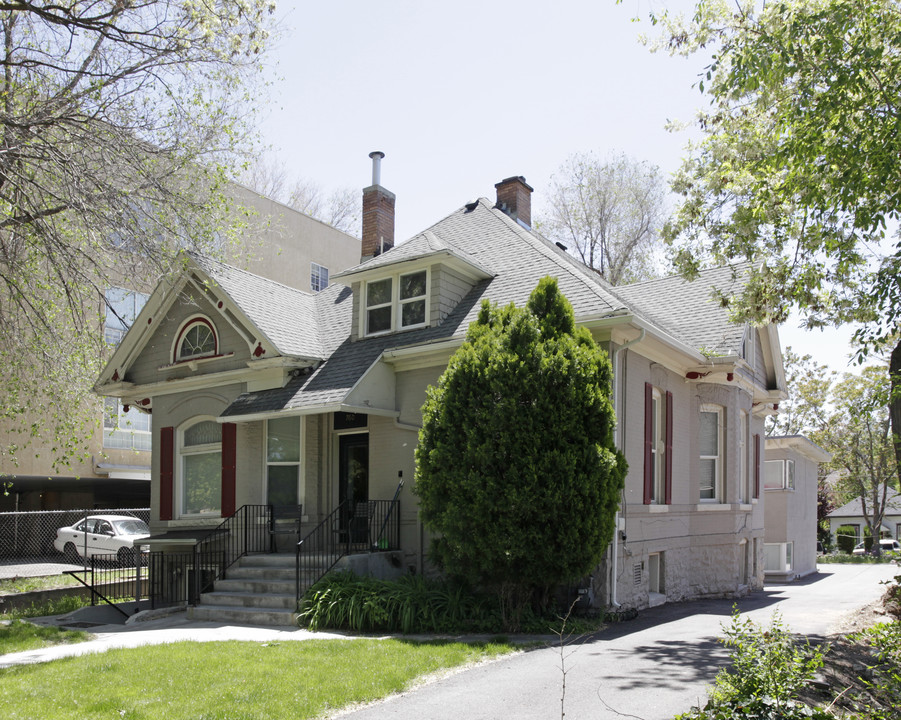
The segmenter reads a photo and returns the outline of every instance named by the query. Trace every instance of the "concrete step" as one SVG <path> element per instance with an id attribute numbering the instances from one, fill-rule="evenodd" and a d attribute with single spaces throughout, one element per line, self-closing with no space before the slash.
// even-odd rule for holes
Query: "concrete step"
<path id="1" fill-rule="evenodd" d="M 296 627 L 293 609 L 269 609 L 265 610 L 242 608 L 232 606 L 208 605 L 204 604 L 188 608 L 188 617 L 193 620 L 261 626 L 287 626 Z"/>
<path id="2" fill-rule="evenodd" d="M 246 592 L 223 592 L 215 590 L 208 593 L 202 593 L 200 600 L 201 605 L 225 606 L 265 609 L 284 609 L 293 610 L 296 605 L 295 593 L 267 593 L 263 594 Z"/>
<path id="3" fill-rule="evenodd" d="M 220 592 L 241 592 L 263 594 L 294 594 L 296 591 L 296 583 L 294 579 L 288 580 L 266 580 L 244 579 L 233 579 L 227 578 L 222 580 L 217 580 L 214 585 L 214 590 Z"/>
<path id="4" fill-rule="evenodd" d="M 243 565 L 230 568 L 226 574 L 227 579 L 232 580 L 254 580 L 258 581 L 281 580 L 294 580 L 297 571 L 292 567 L 247 565 Z"/>
<path id="5" fill-rule="evenodd" d="M 241 557 L 235 565 L 240 566 L 269 567 L 282 567 L 293 568 L 295 565 L 295 553 L 273 553 L 271 554 L 254 554 Z"/>

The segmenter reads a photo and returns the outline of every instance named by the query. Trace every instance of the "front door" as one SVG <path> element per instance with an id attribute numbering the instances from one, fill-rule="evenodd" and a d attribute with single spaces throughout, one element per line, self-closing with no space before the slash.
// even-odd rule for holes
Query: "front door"
<path id="1" fill-rule="evenodd" d="M 359 508 L 368 508 L 369 490 L 369 434 L 339 435 L 339 501 L 343 509 L 340 515 L 340 528 L 342 536 L 351 542 L 365 542 L 368 528 L 368 519 L 366 513 L 357 513 Z"/>
<path id="2" fill-rule="evenodd" d="M 369 438 L 368 434 L 339 435 L 339 504 L 348 501 L 349 507 L 354 507 L 357 503 L 366 502 L 369 498 Z"/>

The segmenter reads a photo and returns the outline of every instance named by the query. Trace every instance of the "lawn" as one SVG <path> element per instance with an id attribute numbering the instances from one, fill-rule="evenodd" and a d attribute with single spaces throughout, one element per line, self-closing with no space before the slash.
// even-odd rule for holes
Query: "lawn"
<path id="1" fill-rule="evenodd" d="M 40 590 L 68 587 L 75 587 L 81 585 L 75 578 L 67 575 L 58 574 L 58 575 L 30 577 L 18 577 L 0 580 L 0 595 L 16 594 Z"/>
<path id="2" fill-rule="evenodd" d="M 430 674 L 514 651 L 509 644 L 475 644 L 362 639 L 358 640 L 319 640 L 258 643 L 237 641 L 204 643 L 184 642 L 133 649 L 111 650 L 98 654 L 0 670 L 0 702 L 5 720 L 44 718 L 82 720 L 118 718 L 125 720 L 257 720 L 313 718 L 350 704 L 373 701 L 412 686 L 416 680 Z"/>
<path id="3" fill-rule="evenodd" d="M 13 619 L 9 624 L 0 625 L 0 655 L 18 652 L 55 645 L 84 641 L 90 637 L 87 633 L 80 631 L 63 630 L 57 627 L 47 627 L 39 626 Z"/>

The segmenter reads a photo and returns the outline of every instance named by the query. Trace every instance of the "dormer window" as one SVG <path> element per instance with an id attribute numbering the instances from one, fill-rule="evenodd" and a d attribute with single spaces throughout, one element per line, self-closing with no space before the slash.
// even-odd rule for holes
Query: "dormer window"
<path id="1" fill-rule="evenodd" d="M 414 272 L 368 282 L 365 289 L 365 335 L 372 335 L 394 331 L 425 327 L 427 315 L 428 270 L 421 270 Z"/>
<path id="2" fill-rule="evenodd" d="M 423 271 L 400 276 L 400 302 L 401 328 L 425 325 L 426 311 L 427 273 L 424 269 Z"/>
<path id="3" fill-rule="evenodd" d="M 198 317 L 190 320 L 184 325 L 177 340 L 174 361 L 181 362 L 201 358 L 214 356 L 218 354 L 218 340 L 215 329 L 211 321 L 203 317 Z"/>
<path id="4" fill-rule="evenodd" d="M 367 334 L 373 334 L 391 331 L 393 284 L 393 278 L 388 278 L 383 280 L 372 282 L 367 285 L 366 299 L 367 311 Z"/>

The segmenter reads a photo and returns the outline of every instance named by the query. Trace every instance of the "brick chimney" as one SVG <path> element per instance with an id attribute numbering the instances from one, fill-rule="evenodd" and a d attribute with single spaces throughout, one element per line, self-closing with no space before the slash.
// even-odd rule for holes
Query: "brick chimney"
<path id="1" fill-rule="evenodd" d="M 385 156 L 383 152 L 375 151 L 368 156 L 372 159 L 372 186 L 363 189 L 362 233 L 362 243 L 361 262 L 369 260 L 394 246 L 395 195 L 380 185 L 380 161 Z"/>
<path id="2" fill-rule="evenodd" d="M 523 176 L 513 176 L 505 179 L 495 185 L 497 192 L 497 207 L 531 230 L 531 195 L 533 188 L 527 184 Z"/>

